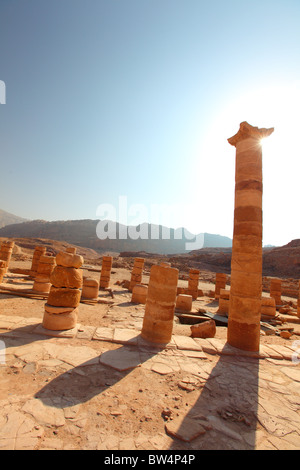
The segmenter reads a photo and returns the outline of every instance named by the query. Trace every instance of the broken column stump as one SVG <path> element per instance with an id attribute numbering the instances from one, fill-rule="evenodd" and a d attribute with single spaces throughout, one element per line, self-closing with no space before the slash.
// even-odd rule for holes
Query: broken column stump
<path id="1" fill-rule="evenodd" d="M 132 292 L 133 288 L 136 284 L 141 284 L 142 282 L 142 276 L 145 259 L 143 258 L 135 258 L 133 268 L 131 274 L 131 278 L 129 287 L 129 291 Z"/>
<path id="2" fill-rule="evenodd" d="M 2 242 L 0 253 L 0 260 L 1 260 L 5 262 L 5 273 L 7 272 L 11 258 L 14 246 L 14 242 L 12 241 L 6 241 Z"/>
<path id="3" fill-rule="evenodd" d="M 111 270 L 112 266 L 112 262 L 113 258 L 110 256 L 103 256 L 102 261 L 102 267 L 100 277 L 99 287 L 105 289 L 109 287 L 110 283 Z"/>
<path id="4" fill-rule="evenodd" d="M 300 318 L 300 282 L 299 280 L 299 285 L 298 296 L 297 309 L 297 313 Z"/>
<path id="5" fill-rule="evenodd" d="M 145 312 L 141 334 L 143 338 L 151 342 L 158 343 L 168 343 L 171 339 L 172 336 L 178 277 L 178 269 L 156 265 L 151 267 L 147 299 L 145 307 Z"/>
<path id="6" fill-rule="evenodd" d="M 82 291 L 81 298 L 84 299 L 92 299 L 94 300 L 98 298 L 99 290 L 99 283 L 96 279 L 89 277 L 87 277 L 83 279 Z"/>
<path id="7" fill-rule="evenodd" d="M 78 306 L 80 302 L 82 282 L 82 270 L 79 269 L 84 262 L 83 257 L 75 254 L 64 252 L 60 252 L 56 257 L 56 266 L 50 277 L 51 286 L 44 312 L 43 323 L 43 327 L 50 330 L 66 330 L 74 328 L 76 326 L 78 315 Z"/>
<path id="8" fill-rule="evenodd" d="M 218 314 L 226 316 L 228 315 L 229 309 L 230 290 L 222 289 L 220 289 L 219 300 L 219 307 L 217 311 Z"/>
<path id="9" fill-rule="evenodd" d="M 36 246 L 33 255 L 32 262 L 30 271 L 30 275 L 33 277 L 35 277 L 37 273 L 39 261 L 41 256 L 46 254 L 46 247 L 42 246 Z"/>
<path id="10" fill-rule="evenodd" d="M 179 294 L 178 296 L 177 294 L 176 304 L 176 308 L 183 311 L 190 312 L 192 309 L 192 300 L 193 300 L 191 295 L 183 294 Z"/>
<path id="11" fill-rule="evenodd" d="M 275 317 L 276 313 L 276 306 L 275 299 L 273 298 L 262 297 L 261 302 L 261 315 L 266 315 L 271 317 Z"/>
<path id="12" fill-rule="evenodd" d="M 270 284 L 270 297 L 274 298 L 275 300 L 276 305 L 281 305 L 282 301 L 281 300 L 281 279 L 271 279 Z"/>
<path id="13" fill-rule="evenodd" d="M 188 287 L 187 294 L 192 296 L 193 300 L 196 300 L 198 296 L 198 287 L 200 271 L 192 268 L 189 272 Z"/>
<path id="14" fill-rule="evenodd" d="M 245 122 L 241 122 L 239 132 L 227 141 L 236 148 L 234 222 L 231 265 L 231 280 L 227 338 L 229 344 L 242 350 L 259 351 L 262 286 L 262 193 L 263 189 L 262 178 L 262 152 L 261 139 L 270 135 L 274 129 L 261 129 L 252 126 Z"/>
<path id="15" fill-rule="evenodd" d="M 0 283 L 4 282 L 3 281 L 4 276 L 6 272 L 6 265 L 5 261 L 0 261 Z"/>
<path id="16" fill-rule="evenodd" d="M 40 255 L 39 261 L 35 278 L 33 286 L 33 290 L 44 294 L 48 294 L 50 290 L 51 285 L 50 278 L 51 274 L 54 269 L 56 265 L 56 259 L 54 256 Z"/>
<path id="17" fill-rule="evenodd" d="M 216 273 L 215 288 L 215 298 L 218 299 L 220 295 L 220 289 L 225 289 L 226 285 L 227 275 L 223 273 Z"/>
<path id="18" fill-rule="evenodd" d="M 216 325 L 215 321 L 211 319 L 191 326 L 190 328 L 191 330 L 191 337 L 200 338 L 212 338 L 215 336 L 216 332 Z"/>
<path id="19" fill-rule="evenodd" d="M 131 303 L 137 303 L 146 304 L 148 290 L 148 286 L 139 284 L 136 284 L 133 288 L 132 293 Z"/>

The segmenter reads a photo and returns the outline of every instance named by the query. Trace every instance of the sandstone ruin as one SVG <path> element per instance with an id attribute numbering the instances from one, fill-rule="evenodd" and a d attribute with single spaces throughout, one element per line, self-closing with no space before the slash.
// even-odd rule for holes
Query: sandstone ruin
<path id="1" fill-rule="evenodd" d="M 231 279 L 228 330 L 228 343 L 238 348 L 253 351 L 259 351 L 262 286 L 262 194 L 263 190 L 262 175 L 262 154 L 261 139 L 270 135 L 275 129 L 261 129 L 252 126 L 245 122 L 241 122 L 239 132 L 227 141 L 236 148 L 235 185 L 234 227 L 233 236 L 231 266 Z"/>
<path id="2" fill-rule="evenodd" d="M 44 246 L 36 246 L 33 254 L 31 267 L 31 271 L 30 273 L 33 278 L 37 273 L 39 261 L 41 256 L 46 254 L 46 247 Z"/>
<path id="3" fill-rule="evenodd" d="M 33 290 L 39 292 L 47 294 L 49 293 L 51 285 L 50 278 L 53 271 L 56 265 L 56 261 L 55 257 L 51 256 L 44 255 L 40 255 L 39 258 L 36 274 L 34 274 L 34 279 Z"/>
<path id="4" fill-rule="evenodd" d="M 99 287 L 104 289 L 109 287 L 111 274 L 112 262 L 113 258 L 110 256 L 103 256 L 102 262 L 102 266 L 100 278 Z"/>
<path id="5" fill-rule="evenodd" d="M 142 282 L 142 276 L 144 264 L 145 261 L 144 258 L 135 258 L 134 261 L 134 265 L 132 270 L 130 283 L 129 288 L 129 289 L 131 292 L 136 284 L 141 284 Z"/>
<path id="6" fill-rule="evenodd" d="M 198 288 L 200 271 L 197 269 L 190 269 L 189 274 L 188 284 L 188 288 L 187 292 L 189 296 L 190 294 L 194 300 L 197 299 L 198 295 Z"/>
<path id="7" fill-rule="evenodd" d="M 51 274 L 50 279 L 51 285 L 50 290 L 45 308 L 43 320 L 43 327 L 50 330 L 65 330 L 75 328 L 78 316 L 78 308 L 81 296 L 82 278 L 82 272 L 79 268 L 83 265 L 83 258 L 75 254 L 64 252 L 60 252 L 56 257 L 56 266 Z"/>
<path id="8" fill-rule="evenodd" d="M 7 272 L 9 265 L 10 261 L 14 246 L 14 242 L 12 241 L 4 241 L 6 242 L 2 242 L 0 250 L 0 260 L 4 261 L 5 263 L 5 273 Z"/>
<path id="9" fill-rule="evenodd" d="M 218 299 L 220 295 L 220 290 L 226 288 L 227 275 L 223 273 L 216 273 L 215 294 L 215 298 Z"/>
<path id="10" fill-rule="evenodd" d="M 145 311 L 141 336 L 148 341 L 156 343 L 167 343 L 171 340 L 173 328 L 173 324 L 175 307 L 177 290 L 178 274 L 178 270 L 179 269 L 155 265 L 151 267 L 147 298 L 145 307 Z"/>

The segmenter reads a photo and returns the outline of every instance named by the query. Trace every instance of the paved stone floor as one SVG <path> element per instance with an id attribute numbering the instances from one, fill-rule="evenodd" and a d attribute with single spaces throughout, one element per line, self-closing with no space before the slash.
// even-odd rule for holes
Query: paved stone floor
<path id="1" fill-rule="evenodd" d="M 194 339 L 174 334 L 169 344 L 155 347 L 142 339 L 138 329 L 113 326 L 99 327 L 78 324 L 75 329 L 67 332 L 51 332 L 42 328 L 40 318 L 0 315 L 1 366 L 0 415 L 0 449 L 41 449 L 64 450 L 70 449 L 101 450 L 152 450 L 245 449 L 296 450 L 300 448 L 300 342 L 287 343 L 290 346 L 262 345 L 259 354 L 246 353 L 229 346 L 219 339 Z"/>

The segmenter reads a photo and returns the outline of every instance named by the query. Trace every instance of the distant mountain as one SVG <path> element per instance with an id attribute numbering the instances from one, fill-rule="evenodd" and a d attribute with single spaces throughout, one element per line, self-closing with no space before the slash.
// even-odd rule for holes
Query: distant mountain
<path id="1" fill-rule="evenodd" d="M 205 233 L 194 235 L 183 228 L 173 229 L 159 225 L 149 224 L 145 223 L 138 226 L 127 226 L 109 221 L 103 221 L 87 219 L 83 220 L 57 221 L 49 222 L 42 220 L 37 220 L 14 224 L 5 227 L 0 230 L 0 237 L 37 238 L 44 238 L 61 241 L 65 241 L 72 244 L 87 247 L 100 252 L 112 251 L 110 252 L 143 251 L 150 253 L 167 254 L 174 254 L 185 253 L 205 247 L 232 247 L 232 239 L 218 235 Z"/>
<path id="2" fill-rule="evenodd" d="M 18 224 L 24 222 L 28 220 L 5 211 L 0 209 L 0 228 L 13 224 Z"/>

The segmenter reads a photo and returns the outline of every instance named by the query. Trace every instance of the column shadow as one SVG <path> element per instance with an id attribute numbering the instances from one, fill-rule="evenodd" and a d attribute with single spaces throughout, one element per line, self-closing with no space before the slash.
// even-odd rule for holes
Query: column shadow
<path id="1" fill-rule="evenodd" d="M 66 372 L 61 374 L 50 381 L 34 395 L 48 406 L 61 407 L 55 401 L 51 402 L 52 397 L 62 397 L 74 405 L 85 403 L 94 397 L 101 394 L 106 390 L 116 384 L 144 362 L 157 354 L 162 350 L 151 346 L 140 349 L 133 345 L 121 345 L 116 349 L 103 352 L 97 357 L 82 363 Z M 140 335 L 132 339 L 140 340 Z"/>
<path id="2" fill-rule="evenodd" d="M 257 424 L 259 359 L 238 356 L 220 355 L 217 363 L 206 380 L 203 388 L 199 389 L 199 397 L 193 407 L 182 420 L 178 429 L 178 434 L 182 434 L 192 423 L 197 433 L 197 426 L 202 425 L 207 432 L 191 441 L 192 449 L 213 450 L 251 450 L 255 449 L 256 428 Z M 169 449 L 175 449 L 179 442 L 176 437 Z"/>

